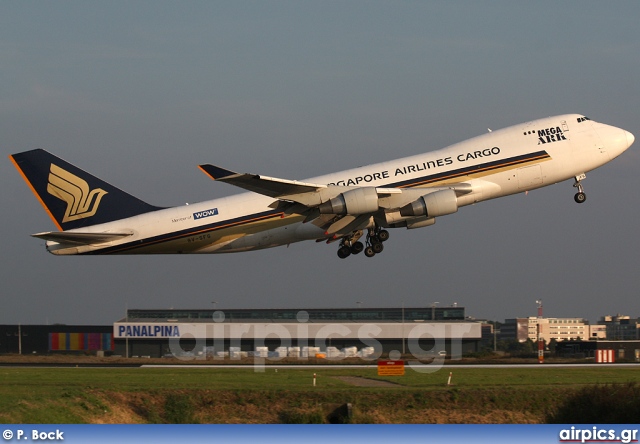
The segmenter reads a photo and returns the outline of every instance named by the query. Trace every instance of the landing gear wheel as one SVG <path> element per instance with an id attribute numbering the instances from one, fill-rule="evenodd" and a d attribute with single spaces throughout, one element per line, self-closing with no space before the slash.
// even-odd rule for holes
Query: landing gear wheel
<path id="1" fill-rule="evenodd" d="M 586 195 L 583 187 L 581 181 L 585 179 L 587 175 L 583 174 L 574 177 L 575 181 L 573 185 L 574 188 L 577 188 L 578 193 L 575 194 L 574 199 L 576 203 L 583 203 L 586 199 Z"/>
<path id="2" fill-rule="evenodd" d="M 384 250 L 383 242 L 389 239 L 389 231 L 376 227 L 374 228 L 370 228 L 367 237 L 367 247 L 365 250 L 365 255 L 368 257 L 372 257 L 376 254 L 380 253 Z"/>
<path id="3" fill-rule="evenodd" d="M 351 253 L 351 249 L 350 248 L 346 246 L 341 246 L 343 247 L 339 248 L 337 253 L 339 258 L 343 259 L 348 257 Z"/>
<path id="4" fill-rule="evenodd" d="M 358 254 L 364 250 L 364 244 L 361 242 L 356 242 L 351 246 L 350 250 L 351 254 Z"/>
<path id="5" fill-rule="evenodd" d="M 576 203 L 581 203 L 585 202 L 586 198 L 586 194 L 584 192 L 580 192 L 575 194 L 574 199 Z"/>

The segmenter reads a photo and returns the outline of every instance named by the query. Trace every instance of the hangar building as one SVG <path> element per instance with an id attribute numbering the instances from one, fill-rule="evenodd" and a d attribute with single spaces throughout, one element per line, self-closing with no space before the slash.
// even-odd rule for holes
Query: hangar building
<path id="1" fill-rule="evenodd" d="M 480 323 L 466 321 L 463 307 L 443 307 L 354 308 L 346 309 L 232 309 L 226 310 L 204 309 L 128 309 L 126 317 L 114 323 L 113 330 L 115 353 L 124 356 L 146 356 L 150 357 L 173 356 L 189 358 L 223 357 L 231 353 L 278 353 L 278 357 L 304 356 L 305 348 L 329 354 L 338 350 L 351 349 L 375 351 L 377 355 L 394 351 L 415 356 L 446 352 L 452 358 L 479 351 L 482 333 Z"/>

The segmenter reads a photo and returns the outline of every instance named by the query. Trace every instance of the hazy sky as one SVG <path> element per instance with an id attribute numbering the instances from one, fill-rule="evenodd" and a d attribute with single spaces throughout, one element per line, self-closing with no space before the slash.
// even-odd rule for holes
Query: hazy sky
<path id="1" fill-rule="evenodd" d="M 536 315 L 536 299 L 543 298 L 546 317 L 585 317 L 594 322 L 603 314 L 640 315 L 638 257 L 640 251 L 639 142 L 615 161 L 586 175 L 587 203 L 574 204 L 572 182 L 462 208 L 457 214 L 439 218 L 435 226 L 416 230 L 394 229 L 383 253 L 369 260 L 363 255 L 339 260 L 336 246 L 310 242 L 255 252 L 220 255 L 56 257 L 45 252 L 44 242 L 28 235 L 56 228 L 8 160 L 8 154 L 41 147 L 154 205 L 170 206 L 238 193 L 232 186 L 211 181 L 196 165 L 209 162 L 232 169 L 294 180 L 437 149 L 493 129 L 551 115 L 576 112 L 640 135 L 640 2 L 634 1 L 498 2 L 464 1 L 234 1 L 230 2 L 96 1 L 0 1 L 0 203 L 3 209 L 0 323 L 110 324 L 122 316 L 126 308 L 214 308 L 278 308 L 355 307 L 358 300 L 364 307 L 449 305 L 457 301 L 472 317 L 498 319 Z"/>

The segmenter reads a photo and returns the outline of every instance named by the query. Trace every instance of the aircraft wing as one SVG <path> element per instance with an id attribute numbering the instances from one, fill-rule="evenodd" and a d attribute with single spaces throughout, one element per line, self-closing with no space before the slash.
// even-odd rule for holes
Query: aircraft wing
<path id="1" fill-rule="evenodd" d="M 228 183 L 249 191 L 275 198 L 280 201 L 295 202 L 307 207 L 316 207 L 344 191 L 345 187 L 332 185 L 308 183 L 299 181 L 276 178 L 267 176 L 247 173 L 237 173 L 214 165 L 206 164 L 198 167 L 214 180 Z M 403 190 L 396 188 L 376 188 L 377 194 L 382 195 L 401 194 Z M 278 207 L 277 202 L 273 207 Z"/>
<path id="2" fill-rule="evenodd" d="M 124 237 L 129 236 L 133 233 L 94 233 L 72 232 L 44 232 L 33 234 L 31 236 L 49 241 L 67 244 L 82 245 L 86 245 L 99 244 L 123 238 Z"/>
<path id="3" fill-rule="evenodd" d="M 359 187 L 349 187 L 321 184 L 316 184 L 284 179 L 275 178 L 256 174 L 234 172 L 214 165 L 205 164 L 198 167 L 214 180 L 228 183 L 253 192 L 286 201 L 296 202 L 310 207 L 318 205 L 333 197 L 347 189 Z M 454 183 L 443 186 L 427 187 L 416 191 L 405 188 L 394 188 L 376 187 L 375 190 L 380 197 L 402 194 L 413 195 L 420 195 L 444 189 L 453 189 L 459 196 L 473 191 L 471 185 L 467 183 Z"/>
<path id="4" fill-rule="evenodd" d="M 372 217 L 384 218 L 390 224 L 385 214 L 393 212 L 398 213 L 395 220 L 410 220 L 423 222 L 423 219 L 451 213 L 457 211 L 457 197 L 473 191 L 473 185 L 463 182 L 429 187 L 411 188 L 340 186 L 308 183 L 275 178 L 253 174 L 233 172 L 217 166 L 207 164 L 199 166 L 201 170 L 215 180 L 225 182 L 241 188 L 277 199 L 270 207 L 280 209 L 287 214 L 299 214 L 305 217 L 304 222 L 312 221 L 325 230 L 325 234 L 340 237 L 368 226 Z"/>
<path id="5" fill-rule="evenodd" d="M 275 198 L 279 198 L 283 196 L 317 192 L 321 189 L 328 187 L 325 185 L 300 182 L 247 173 L 238 173 L 221 168 L 210 164 L 200 165 L 199 168 L 213 179 L 219 181 L 228 183 L 244 189 Z"/>

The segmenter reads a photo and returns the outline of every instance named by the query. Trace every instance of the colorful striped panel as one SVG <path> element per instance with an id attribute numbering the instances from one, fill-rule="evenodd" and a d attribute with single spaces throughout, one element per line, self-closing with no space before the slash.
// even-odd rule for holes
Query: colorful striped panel
<path id="1" fill-rule="evenodd" d="M 49 333 L 49 350 L 56 351 L 81 351 L 85 350 L 90 351 L 101 350 L 110 351 L 114 350 L 115 346 L 113 335 L 110 333 Z"/>

